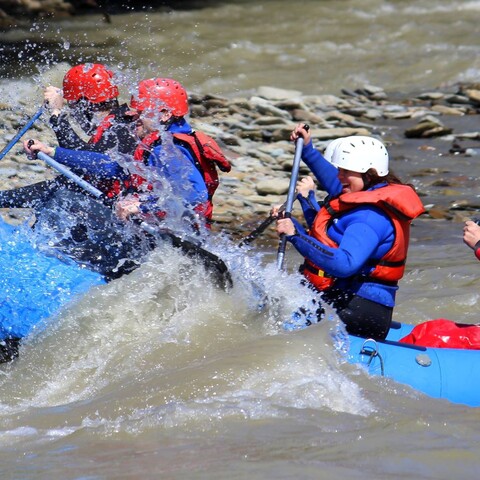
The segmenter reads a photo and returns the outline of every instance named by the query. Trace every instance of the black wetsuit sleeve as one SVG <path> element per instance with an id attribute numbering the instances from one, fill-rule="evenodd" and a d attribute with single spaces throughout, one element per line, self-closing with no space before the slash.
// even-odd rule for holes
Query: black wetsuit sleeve
<path id="1" fill-rule="evenodd" d="M 67 115 L 61 114 L 57 116 L 52 116 L 50 119 L 50 124 L 57 138 L 58 143 L 60 147 L 75 150 L 82 150 L 87 148 L 88 143 L 81 139 L 79 135 L 75 131 L 72 127 L 68 119 Z"/>

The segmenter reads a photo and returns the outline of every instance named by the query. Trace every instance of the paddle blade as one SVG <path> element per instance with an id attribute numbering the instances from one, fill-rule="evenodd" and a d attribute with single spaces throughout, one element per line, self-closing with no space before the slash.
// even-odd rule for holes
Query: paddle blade
<path id="1" fill-rule="evenodd" d="M 150 225 L 143 222 L 140 226 L 145 232 L 150 233 L 153 237 L 158 237 L 164 240 L 168 239 L 171 243 L 173 247 L 181 249 L 183 254 L 193 259 L 197 259 L 211 275 L 213 283 L 218 288 L 228 291 L 233 287 L 233 281 L 227 266 L 223 260 L 216 255 L 202 247 L 193 241 L 182 238 L 167 229 L 158 229 Z"/>

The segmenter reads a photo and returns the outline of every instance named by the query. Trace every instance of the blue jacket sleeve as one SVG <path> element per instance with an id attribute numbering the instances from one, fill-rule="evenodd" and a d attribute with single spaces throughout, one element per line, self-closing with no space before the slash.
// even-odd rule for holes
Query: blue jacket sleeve
<path id="1" fill-rule="evenodd" d="M 123 169 L 118 163 L 105 154 L 91 151 L 73 150 L 57 147 L 55 151 L 54 159 L 59 162 L 73 169 L 96 177 L 107 178 L 121 178 L 125 176 Z"/>
<path id="2" fill-rule="evenodd" d="M 338 179 L 338 172 L 337 168 L 327 161 L 319 151 L 313 147 L 312 141 L 310 142 L 302 149 L 302 158 L 311 171 L 317 179 L 320 185 L 321 189 L 327 192 L 331 195 L 335 196 L 341 193 L 342 189 L 342 185 Z"/>

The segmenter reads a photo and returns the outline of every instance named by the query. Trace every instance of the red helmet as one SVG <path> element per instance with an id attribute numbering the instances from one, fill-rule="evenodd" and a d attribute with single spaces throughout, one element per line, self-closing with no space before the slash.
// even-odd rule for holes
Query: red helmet
<path id="1" fill-rule="evenodd" d="M 187 114 L 189 109 L 188 104 L 188 96 L 186 91 L 180 83 L 172 79 L 166 78 L 154 78 L 141 81 L 138 86 L 138 94 L 131 97 L 131 107 L 139 111 L 148 110 L 168 109 L 174 117 L 182 117 Z"/>
<path id="2" fill-rule="evenodd" d="M 117 86 L 112 83 L 113 77 L 113 73 L 103 65 L 99 64 L 81 64 L 70 69 L 66 74 L 63 80 L 63 95 L 66 100 L 71 101 L 77 101 L 83 98 L 93 103 L 99 103 L 114 99 L 120 95 Z"/>

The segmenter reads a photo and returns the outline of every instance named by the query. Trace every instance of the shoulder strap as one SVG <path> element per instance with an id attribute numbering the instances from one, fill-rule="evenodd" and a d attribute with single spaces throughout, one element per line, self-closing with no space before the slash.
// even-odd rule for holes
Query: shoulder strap
<path id="1" fill-rule="evenodd" d="M 207 135 L 202 132 L 197 132 L 193 131 L 192 135 L 199 150 L 204 157 L 209 160 L 215 163 L 221 171 L 225 172 L 229 172 L 231 169 L 231 165 L 214 139 Z"/>

